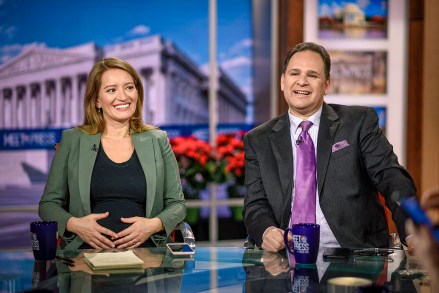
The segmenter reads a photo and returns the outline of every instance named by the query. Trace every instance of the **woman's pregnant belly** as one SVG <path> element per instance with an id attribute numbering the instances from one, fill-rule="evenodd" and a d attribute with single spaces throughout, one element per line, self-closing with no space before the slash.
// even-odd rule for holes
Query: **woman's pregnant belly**
<path id="1" fill-rule="evenodd" d="M 141 217 L 145 217 L 145 207 L 141 204 L 128 200 L 112 200 L 100 201 L 93 207 L 92 213 L 104 213 L 108 211 L 109 213 L 108 217 L 97 221 L 100 225 L 117 233 L 129 227 L 131 224 L 124 223 L 121 221 L 121 217 L 126 218 L 138 216 Z"/>

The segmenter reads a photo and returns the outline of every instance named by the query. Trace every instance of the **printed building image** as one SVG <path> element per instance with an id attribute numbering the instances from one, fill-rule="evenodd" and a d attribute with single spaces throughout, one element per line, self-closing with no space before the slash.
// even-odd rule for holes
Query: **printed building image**
<path id="1" fill-rule="evenodd" d="M 384 51 L 356 51 L 334 50 L 328 50 L 331 57 L 331 86 L 329 90 L 329 94 L 347 94 L 351 95 L 374 94 L 386 94 L 387 88 L 387 53 Z"/>
<path id="2" fill-rule="evenodd" d="M 347 4 L 346 4 L 343 10 L 343 24 L 346 26 L 360 26 L 365 24 L 365 14 L 358 6 L 358 5 L 351 3 Z"/>
<path id="3" fill-rule="evenodd" d="M 32 48 L 0 67 L 0 129 L 64 128 L 79 124 L 83 118 L 83 97 L 88 73 L 95 62 L 104 57 L 119 57 L 132 64 L 141 76 L 145 91 L 143 110 L 144 121 L 154 125 L 208 123 L 208 118 L 208 76 L 188 57 L 170 42 L 157 35 L 145 38 L 100 48 L 93 43 L 89 43 L 66 49 Z M 219 123 L 240 123 L 245 121 L 247 103 L 245 95 L 233 81 L 220 69 L 218 103 L 219 110 Z"/>

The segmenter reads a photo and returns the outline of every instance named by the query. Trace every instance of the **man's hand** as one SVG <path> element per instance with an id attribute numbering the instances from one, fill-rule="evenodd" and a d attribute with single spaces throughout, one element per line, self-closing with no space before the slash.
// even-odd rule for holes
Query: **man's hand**
<path id="1" fill-rule="evenodd" d="M 265 251 L 272 252 L 276 252 L 280 250 L 285 248 L 284 237 L 284 231 L 281 229 L 273 227 L 266 232 L 263 237 L 262 247 Z"/>
<path id="2" fill-rule="evenodd" d="M 438 187 L 427 190 L 421 197 L 420 202 L 421 209 L 422 208 L 425 210 L 427 215 L 430 219 L 434 225 L 439 226 L 439 187 Z M 422 240 L 419 240 L 420 236 L 422 235 L 418 232 L 422 230 L 425 234 L 425 227 L 420 227 L 423 229 L 416 229 L 412 221 L 407 221 L 406 225 L 406 229 L 409 234 L 413 236 L 407 239 L 407 249 L 410 255 L 417 255 L 417 246 L 424 244 L 422 243 L 417 243 L 428 241 L 426 237 L 424 236 Z"/>
<path id="3" fill-rule="evenodd" d="M 284 272 L 288 272 L 290 269 L 288 261 L 289 260 L 278 253 L 264 251 L 262 257 L 265 270 L 271 274 L 272 276 L 276 276 Z"/>
<path id="4" fill-rule="evenodd" d="M 79 236 L 83 240 L 87 243 L 94 248 L 98 249 L 107 248 L 114 248 L 115 244 L 109 239 L 104 235 L 107 235 L 113 238 L 117 238 L 118 236 L 115 232 L 103 227 L 96 222 L 109 216 L 109 211 L 104 213 L 96 214 L 91 214 L 80 218 L 72 217 L 67 221 L 66 229 L 71 232 Z"/>
<path id="5" fill-rule="evenodd" d="M 415 255 L 416 253 L 416 243 L 415 245 L 416 240 L 416 236 L 415 236 L 412 234 L 409 235 L 413 235 L 406 240 L 407 244 L 407 250 L 410 255 Z M 408 230 L 407 228 L 405 229 Z M 407 227 L 407 225 L 405 226 Z"/>
<path id="6" fill-rule="evenodd" d="M 434 188 L 433 188 L 426 191 L 422 196 L 420 200 L 420 204 L 423 209 L 425 209 L 428 216 L 430 218 L 434 225 L 439 226 L 439 186 Z"/>
<path id="7" fill-rule="evenodd" d="M 421 260 L 427 271 L 431 282 L 431 292 L 439 292 L 439 243 L 436 241 L 428 227 L 420 226 L 417 230 L 418 245 L 417 254 Z M 435 227 L 439 227 L 439 186 L 437 186 L 428 190 L 423 194 L 420 201 L 421 207 L 425 209 L 428 216 Z"/>

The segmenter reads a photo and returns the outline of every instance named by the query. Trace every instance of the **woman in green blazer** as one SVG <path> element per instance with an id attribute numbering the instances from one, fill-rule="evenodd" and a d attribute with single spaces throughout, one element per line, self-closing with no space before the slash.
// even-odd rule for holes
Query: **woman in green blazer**
<path id="1" fill-rule="evenodd" d="M 62 238 L 61 246 L 66 249 L 89 248 L 130 248 L 155 245 L 165 236 L 169 236 L 179 222 L 185 218 L 186 210 L 184 196 L 182 191 L 177 163 L 165 132 L 143 123 L 142 119 L 143 87 L 139 76 L 131 65 L 119 58 L 106 58 L 99 61 L 93 68 L 89 74 L 84 102 L 85 112 L 84 123 L 80 126 L 64 131 L 59 146 L 52 163 L 44 192 L 39 205 L 39 214 L 42 219 L 57 221 L 59 234 Z"/>

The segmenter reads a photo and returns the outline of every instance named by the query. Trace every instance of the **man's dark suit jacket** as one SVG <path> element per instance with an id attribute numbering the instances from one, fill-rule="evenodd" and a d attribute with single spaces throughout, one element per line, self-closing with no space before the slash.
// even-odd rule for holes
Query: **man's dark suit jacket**
<path id="1" fill-rule="evenodd" d="M 406 235 L 404 225 L 406 217 L 396 202 L 392 200 L 400 196 L 417 196 L 413 180 L 408 173 L 399 163 L 391 145 L 379 127 L 377 115 L 373 108 L 357 106 L 347 106 L 324 103 L 319 127 L 317 147 L 317 172 L 319 203 L 326 219 L 339 244 L 343 247 L 389 247 L 389 233 L 384 210 L 379 201 L 378 191 L 385 197 L 386 206 L 390 209 L 400 237 L 404 243 Z M 262 236 L 267 227 L 274 226 L 283 229 L 287 228 L 291 213 L 291 204 L 293 184 L 293 165 L 292 142 L 290 134 L 290 124 L 288 112 L 257 127 L 244 136 L 245 156 L 245 182 L 247 189 L 243 210 L 244 220 L 249 235 L 259 247 L 262 242 Z"/>

